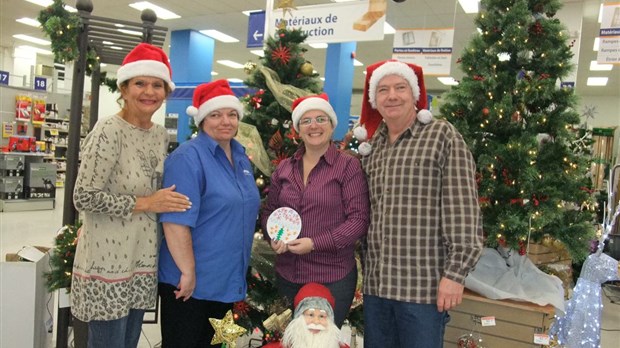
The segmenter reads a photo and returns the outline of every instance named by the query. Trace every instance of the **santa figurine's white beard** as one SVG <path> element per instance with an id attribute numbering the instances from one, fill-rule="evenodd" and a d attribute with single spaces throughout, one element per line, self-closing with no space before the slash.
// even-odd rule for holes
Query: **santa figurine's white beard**
<path id="1" fill-rule="evenodd" d="M 340 337 L 340 331 L 334 323 L 330 321 L 325 329 L 317 333 L 311 332 L 307 325 L 303 316 L 299 316 L 299 317 L 291 321 L 285 330 L 282 340 L 283 347 L 290 348 L 339 348 L 341 340 Z"/>

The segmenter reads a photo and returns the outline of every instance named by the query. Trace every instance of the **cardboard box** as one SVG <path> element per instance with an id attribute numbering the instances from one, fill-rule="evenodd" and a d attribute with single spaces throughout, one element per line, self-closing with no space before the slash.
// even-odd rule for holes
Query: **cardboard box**
<path id="1" fill-rule="evenodd" d="M 5 170 L 23 170 L 25 167 L 25 156 L 21 155 L 10 155 L 4 154 L 0 156 L 0 169 Z"/>
<path id="2" fill-rule="evenodd" d="M 24 196 L 26 199 L 37 198 L 55 198 L 56 188 L 56 170 L 57 168 L 55 163 L 38 163 L 28 162 L 26 166 L 26 171 L 24 179 Z"/>
<path id="3" fill-rule="evenodd" d="M 19 193 L 23 192 L 23 178 L 21 177 L 0 177 L 0 192 L 7 193 Z"/>
<path id="4" fill-rule="evenodd" d="M 532 348 L 542 346 L 534 343 L 534 334 L 547 334 L 554 317 L 555 309 L 552 305 L 540 306 L 532 303 L 507 300 L 492 300 L 466 289 L 464 294 L 462 303 L 450 312 L 451 319 L 448 323 L 444 337 L 444 347 L 455 348 L 460 337 L 471 333 L 475 336 L 481 335 L 483 346 L 488 347 Z M 494 316 L 495 326 L 481 326 L 481 319 Z"/>
<path id="5" fill-rule="evenodd" d="M 28 247 L 15 254 L 6 254 L 7 262 L 0 262 L 0 294 L 0 333 L 0 347 L 24 347 L 45 348 L 48 334 L 45 323 L 51 319 L 49 312 L 55 309 L 46 307 L 54 302 L 49 301 L 51 294 L 47 292 L 44 274 L 50 271 L 48 247 L 37 247 L 41 252 L 37 254 Z M 26 257 L 36 259 L 36 254 L 41 257 L 35 261 L 24 261 Z"/>

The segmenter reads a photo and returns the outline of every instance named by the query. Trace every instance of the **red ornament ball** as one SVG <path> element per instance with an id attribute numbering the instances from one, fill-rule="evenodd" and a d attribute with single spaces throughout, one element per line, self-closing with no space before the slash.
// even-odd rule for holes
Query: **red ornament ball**
<path id="1" fill-rule="evenodd" d="M 488 116 L 490 112 L 490 110 L 489 109 L 485 107 L 485 108 L 482 109 L 482 112 L 484 116 Z"/>

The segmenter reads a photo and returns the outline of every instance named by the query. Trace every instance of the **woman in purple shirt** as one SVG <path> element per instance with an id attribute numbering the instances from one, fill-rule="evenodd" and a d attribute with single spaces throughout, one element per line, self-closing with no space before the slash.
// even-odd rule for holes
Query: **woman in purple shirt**
<path id="1" fill-rule="evenodd" d="M 355 292 L 357 280 L 357 270 L 355 256 L 356 241 L 367 234 L 369 223 L 369 202 L 367 181 L 358 159 L 337 149 L 331 140 L 338 118 L 329 102 L 327 95 L 323 94 L 298 98 L 293 104 L 292 121 L 303 142 L 293 156 L 281 162 L 273 174 L 266 204 L 262 212 L 262 220 L 264 231 L 268 217 L 275 210 L 281 207 L 290 207 L 300 214 L 302 222 L 301 234 L 297 239 L 288 243 L 268 239 L 276 254 L 276 284 L 279 294 L 291 300 L 302 286 L 310 282 L 320 283 L 329 288 L 336 300 L 334 312 L 336 326 L 341 327 L 349 311 Z"/>

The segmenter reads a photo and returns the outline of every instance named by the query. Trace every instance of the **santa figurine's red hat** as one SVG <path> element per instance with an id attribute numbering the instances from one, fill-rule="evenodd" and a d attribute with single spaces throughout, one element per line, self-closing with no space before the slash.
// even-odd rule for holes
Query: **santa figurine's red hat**
<path id="1" fill-rule="evenodd" d="M 360 124 L 366 130 L 360 129 L 354 130 L 354 135 L 361 141 L 371 138 L 382 121 L 382 117 L 377 110 L 376 99 L 376 90 L 379 83 L 384 77 L 391 75 L 398 75 L 404 78 L 411 87 L 417 111 L 417 119 L 422 123 L 426 124 L 430 122 L 432 118 L 432 114 L 427 109 L 427 97 L 422 67 L 414 64 L 401 62 L 397 60 L 391 59 L 385 61 L 381 61 L 368 66 L 366 70 L 366 77 L 360 119 Z"/>
<path id="2" fill-rule="evenodd" d="M 140 43 L 133 49 L 125 57 L 121 66 L 117 72 L 117 86 L 120 87 L 123 82 L 135 77 L 142 76 L 146 76 L 160 78 L 167 83 L 171 90 L 175 90 L 175 85 L 171 78 L 172 73 L 168 57 L 162 49 L 156 46 L 146 43 Z"/>
<path id="3" fill-rule="evenodd" d="M 335 300 L 328 288 L 321 284 L 317 283 L 308 283 L 301 288 L 294 299 L 294 308 L 295 306 L 294 318 L 296 318 L 303 314 L 308 309 L 316 309 L 325 310 L 333 322 L 334 317 L 333 310 L 335 306 Z"/>
<path id="4" fill-rule="evenodd" d="M 239 116 L 239 120 L 241 120 L 243 116 L 243 105 L 232 91 L 227 80 L 222 79 L 200 85 L 195 88 L 193 96 L 193 105 L 186 108 L 186 113 L 194 118 L 195 125 L 199 125 L 202 120 L 210 113 L 221 108 L 231 108 L 236 110 Z"/>

